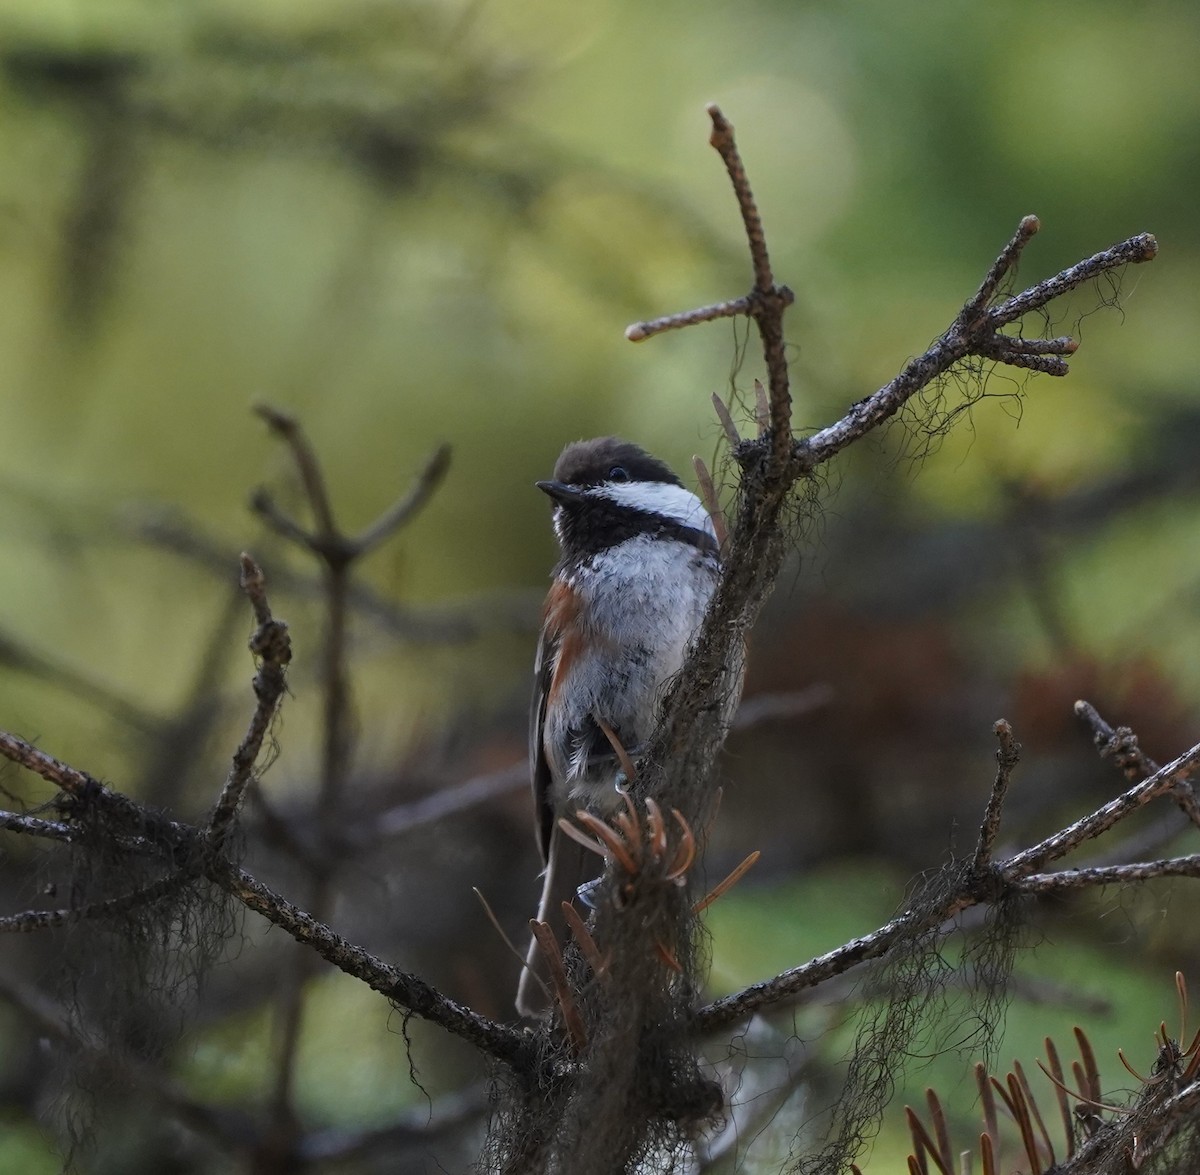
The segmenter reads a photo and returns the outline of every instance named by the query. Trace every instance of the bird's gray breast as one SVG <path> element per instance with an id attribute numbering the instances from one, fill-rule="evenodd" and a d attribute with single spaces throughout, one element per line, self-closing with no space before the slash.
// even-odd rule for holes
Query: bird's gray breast
<path id="1" fill-rule="evenodd" d="M 605 758 L 581 743 L 595 738 L 597 717 L 613 727 L 627 750 L 637 751 L 652 733 L 667 686 L 681 669 L 688 646 L 698 628 L 718 578 L 718 563 L 713 555 L 684 543 L 639 535 L 595 556 L 571 577 L 572 586 L 582 597 L 586 653 L 575 661 L 561 695 L 562 704 L 547 714 L 546 749 L 556 783 L 565 784 L 576 798 L 588 798 L 593 789 L 609 786 L 616 769 L 609 761 L 598 774 L 595 763 Z"/>

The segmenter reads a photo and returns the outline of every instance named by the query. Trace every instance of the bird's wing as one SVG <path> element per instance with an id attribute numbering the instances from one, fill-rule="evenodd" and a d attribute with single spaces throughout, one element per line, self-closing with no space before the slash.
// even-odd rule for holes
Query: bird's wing
<path id="1" fill-rule="evenodd" d="M 547 704 L 559 635 L 544 627 L 537 648 L 534 667 L 534 690 L 530 710 L 530 731 L 529 744 L 536 836 L 543 861 L 548 863 L 551 837 L 554 825 L 554 813 L 551 798 L 551 774 L 543 743 L 543 734 Z"/>

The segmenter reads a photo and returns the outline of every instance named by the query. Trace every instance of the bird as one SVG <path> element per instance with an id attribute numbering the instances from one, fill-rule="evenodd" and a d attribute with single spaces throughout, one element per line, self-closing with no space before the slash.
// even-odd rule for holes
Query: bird
<path id="1" fill-rule="evenodd" d="M 537 844 L 545 867 L 537 920 L 550 924 L 560 945 L 565 933 L 561 907 L 599 874 L 600 859 L 560 831 L 557 821 L 582 808 L 604 818 L 621 806 L 625 776 L 606 726 L 634 764 L 655 728 L 666 690 L 681 668 L 717 584 L 721 567 L 719 541 L 707 509 L 668 466 L 635 444 L 612 436 L 568 443 L 557 460 L 552 479 L 535 483 L 553 502 L 552 522 L 561 555 L 552 573 L 534 665 L 534 689 L 530 715 L 530 755 Z M 548 1010 L 539 947 L 533 941 L 521 976 L 516 1004 L 521 1015 L 536 1016 Z M 733 675 L 738 685 L 728 706 L 731 712 L 740 691 L 740 665 Z"/>

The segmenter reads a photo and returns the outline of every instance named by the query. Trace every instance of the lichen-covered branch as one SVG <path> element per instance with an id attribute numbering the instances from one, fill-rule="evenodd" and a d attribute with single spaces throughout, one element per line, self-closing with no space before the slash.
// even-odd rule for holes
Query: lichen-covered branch
<path id="1" fill-rule="evenodd" d="M 1200 766 L 1200 743 L 1171 764 L 1103 806 L 1027 850 L 995 864 L 977 848 L 972 867 L 961 874 L 960 884 L 918 919 L 910 910 L 874 931 L 810 961 L 700 1008 L 695 1020 L 698 1031 L 707 1034 L 741 1020 L 752 1013 L 793 1000 L 799 994 L 866 961 L 884 956 L 897 942 L 941 925 L 949 933 L 955 915 L 973 906 L 1002 900 L 1006 895 L 1035 894 L 1175 876 L 1200 876 L 1200 856 L 1047 873 L 1034 871 L 1111 828 L 1171 787 L 1172 782 Z M 1003 794 L 1017 749 L 1008 723 L 996 723 L 1002 732 L 997 781 L 980 828 L 979 847 L 993 843 L 999 826 L 998 790 Z"/>

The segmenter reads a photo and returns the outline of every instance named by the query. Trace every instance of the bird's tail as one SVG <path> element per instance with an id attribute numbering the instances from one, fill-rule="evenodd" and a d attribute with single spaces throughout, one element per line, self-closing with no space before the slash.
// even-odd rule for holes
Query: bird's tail
<path id="1" fill-rule="evenodd" d="M 601 862 L 596 855 L 555 829 L 551 835 L 542 893 L 537 915 L 538 920 L 549 924 L 560 950 L 567 940 L 567 930 L 561 907 L 563 902 L 574 901 L 579 887 L 596 876 Z M 516 1000 L 517 1011 L 524 1016 L 540 1016 L 549 1009 L 553 1001 L 548 985 L 546 966 L 536 940 L 531 940 L 524 969 L 521 974 Z"/>

